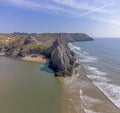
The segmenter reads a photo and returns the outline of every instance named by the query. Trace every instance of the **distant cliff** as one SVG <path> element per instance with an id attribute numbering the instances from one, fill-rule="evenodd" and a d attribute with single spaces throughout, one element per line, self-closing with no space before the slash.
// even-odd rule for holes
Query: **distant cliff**
<path id="1" fill-rule="evenodd" d="M 0 34 L 0 52 L 5 54 L 6 56 L 17 57 L 19 58 L 34 54 L 38 55 L 42 55 L 46 56 L 49 60 L 49 67 L 53 70 L 54 70 L 56 76 L 71 76 L 75 65 L 75 61 L 74 54 L 70 49 L 67 44 L 69 43 L 67 42 L 84 41 L 92 41 L 93 39 L 87 35 L 83 33 L 46 33 L 40 34 L 32 33 L 34 34 L 20 33 L 15 33 L 11 34 Z"/>

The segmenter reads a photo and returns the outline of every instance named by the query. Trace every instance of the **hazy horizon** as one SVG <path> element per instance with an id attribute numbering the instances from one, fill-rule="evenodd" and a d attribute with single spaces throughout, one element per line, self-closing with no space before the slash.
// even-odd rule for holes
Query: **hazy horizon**
<path id="1" fill-rule="evenodd" d="M 0 26 L 1 24 L 0 31 L 2 33 L 25 32 L 26 33 L 45 33 L 49 32 L 56 33 L 64 32 L 71 33 L 85 33 L 92 37 L 120 37 L 120 12 L 119 14 L 120 6 L 120 2 L 119 0 L 113 1 L 115 0 L 100 0 L 102 1 L 96 0 L 91 1 L 87 0 L 37 0 L 1 0 L 0 3 L 0 11 L 1 17 Z"/>

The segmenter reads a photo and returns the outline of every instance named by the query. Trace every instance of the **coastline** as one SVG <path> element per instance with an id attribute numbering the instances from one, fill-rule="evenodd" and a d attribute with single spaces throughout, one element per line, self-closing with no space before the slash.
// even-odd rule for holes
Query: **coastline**
<path id="1" fill-rule="evenodd" d="M 73 76 L 71 77 L 58 77 L 56 78 L 60 81 L 62 88 L 60 99 L 60 103 L 61 113 L 88 113 L 84 110 L 87 110 L 95 112 L 100 112 L 98 111 L 105 113 L 119 113 L 119 109 L 117 109 L 103 93 L 93 84 L 89 78 L 87 78 L 85 70 L 82 64 L 80 64 L 78 68 L 79 69 L 74 69 Z M 41 56 L 34 58 L 29 57 L 31 56 L 26 56 L 26 59 L 23 60 L 33 62 L 38 62 L 45 63 L 46 59 L 42 59 L 44 58 Z M 79 79 L 80 86 L 77 86 L 78 82 L 77 84 L 76 77 L 76 73 L 77 75 L 77 79 Z M 87 96 L 88 100 L 84 100 Z M 82 90 L 82 93 L 79 92 L 79 90 Z M 86 87 L 87 84 L 90 87 Z M 91 102 L 89 103 L 90 99 L 93 103 Z M 95 101 L 97 103 L 94 103 Z M 85 84 L 80 84 L 83 83 Z M 88 103 L 86 103 L 87 101 Z M 42 60 L 39 60 L 40 59 Z M 89 105 L 90 104 L 92 105 Z M 79 107 L 76 107 L 77 106 Z"/>
<path id="2" fill-rule="evenodd" d="M 15 59 L 13 58 L 17 59 L 29 62 L 39 63 L 43 63 L 44 64 L 48 62 L 50 60 L 46 58 L 42 55 L 39 55 L 34 57 L 34 55 L 32 56 L 33 55 L 28 55 L 24 57 L 18 58 L 14 57 L 6 56 L 5 53 L 1 53 L 3 54 L 0 54 L 0 57 L 6 57 L 12 58 Z"/>
<path id="3" fill-rule="evenodd" d="M 67 77 L 63 80 L 65 81 L 65 85 L 66 91 L 68 95 L 68 97 L 70 100 L 72 104 L 73 108 L 75 108 L 76 112 L 77 113 L 99 113 L 97 112 L 102 113 L 119 113 L 119 109 L 104 95 L 105 94 L 101 92 L 92 82 L 89 78 L 87 78 L 85 69 L 84 68 L 82 64 L 80 64 L 78 68 L 79 69 L 75 69 L 74 72 L 73 76 L 70 78 L 71 77 Z"/>
<path id="4" fill-rule="evenodd" d="M 60 83 L 62 88 L 61 94 L 59 98 L 60 102 L 60 107 L 61 113 L 76 113 L 75 109 L 71 101 L 70 102 L 70 98 L 69 95 L 65 86 L 65 80 L 64 82 L 65 78 L 66 77 L 56 77 Z M 42 56 L 35 57 L 27 56 L 18 60 L 22 61 L 20 60 L 22 60 L 26 62 L 40 63 L 44 63 L 43 64 L 47 62 L 47 59 L 46 59 Z M 14 60 L 16 60 L 15 58 Z"/>
<path id="5" fill-rule="evenodd" d="M 94 112 L 113 113 L 119 113 L 119 109 L 115 107 L 107 97 L 95 86 L 89 78 L 87 78 L 85 70 L 82 64 L 81 63 L 78 67 L 78 69 L 75 68 L 72 77 L 58 77 L 56 78 L 60 81 L 62 88 L 60 99 L 60 103 L 61 113 L 83 113 Z M 31 57 L 32 56 L 27 56 L 23 58 L 25 59 L 20 59 L 22 60 L 30 62 L 34 62 L 45 63 L 47 62 L 47 58 L 46 60 L 43 56 Z M 77 86 L 77 84 L 80 84 L 80 86 Z M 79 79 L 79 81 L 75 81 L 78 79 Z"/>
<path id="6" fill-rule="evenodd" d="M 6 57 L 0 57 L 0 85 L 0 96 L 1 100 L 0 104 L 1 106 L 0 112 L 3 113 L 28 113 L 32 112 L 33 113 L 61 113 L 60 110 L 60 102 L 59 102 L 61 91 L 61 84 L 59 83 L 58 82 L 54 76 L 53 73 L 47 71 L 47 65 L 45 65 L 41 63 L 33 63 L 20 60 L 21 59 Z"/>
<path id="7" fill-rule="evenodd" d="M 61 84 L 62 89 L 60 99 L 60 103 L 61 113 L 77 113 L 71 100 L 70 99 L 70 95 L 69 95 L 65 86 L 65 77 L 57 77 L 57 78 Z M 43 64 L 48 62 L 48 59 L 45 58 L 41 55 L 40 55 L 36 57 L 31 57 L 31 55 L 27 55 L 29 56 L 26 56 L 22 58 L 21 59 L 21 60 L 29 62 L 38 63 L 43 63 Z"/>
<path id="8" fill-rule="evenodd" d="M 65 78 L 63 77 L 58 77 L 56 78 L 60 81 L 62 88 L 62 90 L 60 100 L 61 113 L 77 113 L 71 101 L 68 93 L 65 86 L 65 80 L 64 82 Z"/>
<path id="9" fill-rule="evenodd" d="M 42 63 L 46 63 L 47 61 L 48 60 L 41 55 L 40 55 L 36 57 L 32 57 L 31 55 L 27 55 L 29 56 L 26 56 L 20 59 L 22 60 L 32 62 Z"/>
<path id="10" fill-rule="evenodd" d="M 61 113 L 76 113 L 76 109 L 74 105 L 73 104 L 71 96 L 69 93 L 68 88 L 65 83 L 65 79 L 73 78 L 71 77 L 67 77 L 67 76 L 71 76 L 73 71 L 75 67 L 74 65 L 75 61 L 74 54 L 70 49 L 67 44 L 69 43 L 67 42 L 84 41 L 89 41 L 94 40 L 85 34 L 66 34 L 62 33 L 63 34 L 59 34 L 61 38 L 55 37 L 54 43 L 50 46 L 49 50 L 47 47 L 47 51 L 44 51 L 46 56 L 50 56 L 50 65 L 51 69 L 53 69 L 55 73 L 55 75 L 60 76 L 60 78 L 58 78 L 61 83 L 62 88 L 60 100 L 61 106 Z M 14 43 L 16 43 L 15 45 L 11 45 L 5 50 L 8 56 L 12 56 L 18 58 L 20 58 L 20 60 L 28 61 L 30 62 L 45 63 L 47 62 L 47 58 L 46 60 L 42 55 L 38 56 L 32 53 L 38 53 L 39 55 L 38 50 L 39 50 L 40 53 L 43 48 L 44 47 L 42 47 L 36 50 L 33 49 L 33 52 L 30 53 L 32 54 L 30 55 L 25 56 L 27 52 L 26 49 L 28 46 L 28 45 L 30 46 L 29 51 L 33 46 L 33 42 L 36 43 L 33 39 L 33 37 L 31 36 L 26 36 L 26 39 L 22 40 L 24 42 L 20 45 L 18 46 L 22 47 L 23 46 L 25 48 L 19 48 L 19 50 L 17 50 L 17 41 Z M 67 37 L 66 39 L 62 38 L 65 37 L 62 35 L 69 36 L 70 36 L 69 38 Z M 64 74 L 66 77 L 67 78 L 64 78 Z M 37 39 L 37 43 L 39 42 Z M 36 39 L 35 36 L 34 39 Z M 35 47 L 37 48 L 36 45 Z M 77 37 L 75 36 L 77 35 Z M 74 96 L 73 94 L 72 96 Z M 24 56 L 26 57 L 23 57 Z"/>

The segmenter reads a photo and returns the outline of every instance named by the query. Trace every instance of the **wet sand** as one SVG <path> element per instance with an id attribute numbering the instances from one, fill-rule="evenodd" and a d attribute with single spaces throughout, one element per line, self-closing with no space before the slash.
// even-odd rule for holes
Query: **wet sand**
<path id="1" fill-rule="evenodd" d="M 62 92 L 60 101 L 61 107 L 61 113 L 76 113 L 76 111 L 71 101 L 70 100 L 69 94 L 68 93 L 65 87 L 64 80 L 66 78 L 62 77 L 57 77 L 60 82 L 61 82 L 62 88 Z"/>
<path id="2" fill-rule="evenodd" d="M 74 108 L 74 110 L 77 113 L 120 113 L 120 109 L 115 106 L 99 89 L 93 84 L 91 80 L 86 77 L 86 74 L 84 69 L 83 66 L 79 66 L 79 67 L 76 71 L 73 77 L 67 77 L 64 79 L 65 87 L 65 92 L 67 92 L 66 95 L 63 95 L 63 99 L 64 97 L 66 102 L 67 101 L 65 104 L 70 106 L 71 105 L 73 106 L 70 108 Z M 74 112 L 70 111 L 72 112 L 69 113 L 76 113 Z M 68 98 L 67 100 L 65 99 Z M 68 113 L 70 112 L 65 112 Z"/>
<path id="3" fill-rule="evenodd" d="M 117 108 L 102 92 L 93 84 L 91 80 L 86 77 L 86 74 L 84 69 L 82 65 L 80 65 L 76 70 L 74 74 L 74 76 L 70 77 L 65 77 L 67 78 L 62 77 L 58 77 L 58 79 L 61 83 L 62 87 L 62 92 L 60 100 L 61 106 L 61 113 L 120 113 L 120 109 Z M 45 63 L 46 61 L 46 59 L 43 59 L 42 56 L 39 56 L 39 58 L 31 58 L 31 56 L 27 56 L 24 60 L 26 61 L 39 62 Z M 81 89 L 81 93 L 80 91 Z"/>

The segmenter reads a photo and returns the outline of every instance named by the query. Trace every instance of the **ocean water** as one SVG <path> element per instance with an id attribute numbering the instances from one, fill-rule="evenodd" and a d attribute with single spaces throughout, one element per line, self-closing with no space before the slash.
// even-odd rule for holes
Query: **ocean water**
<path id="1" fill-rule="evenodd" d="M 61 113 L 60 103 L 61 89 L 61 84 L 54 76 L 54 75 L 50 69 L 48 69 L 47 65 L 44 65 L 40 63 L 24 62 L 26 61 L 17 60 L 5 57 L 0 57 L 0 113 Z"/>
<path id="2" fill-rule="evenodd" d="M 82 42 L 69 43 L 69 47 L 73 50 L 78 63 L 82 64 L 85 70 L 86 76 L 95 87 L 107 97 L 108 101 L 110 101 L 117 110 L 116 112 L 115 111 L 115 110 L 110 112 L 112 113 L 116 113 L 120 113 L 120 39 L 114 38 L 96 38 L 94 41 Z M 83 95 L 84 92 L 82 91 L 82 85 L 87 88 L 88 87 L 90 87 L 88 83 L 88 85 L 82 84 L 81 85 L 82 81 L 76 80 L 80 78 L 79 77 L 75 80 L 78 81 L 79 82 L 73 82 L 80 85 L 78 86 L 81 87 L 79 90 L 80 98 L 84 104 L 82 106 L 84 109 L 85 113 L 97 113 L 100 111 L 100 113 L 110 113 L 109 111 L 110 110 L 103 111 L 105 110 L 98 110 L 103 108 L 99 106 L 99 107 L 100 108 L 96 110 L 96 112 L 91 110 L 90 107 L 88 108 L 90 109 L 85 108 L 85 104 L 87 107 L 90 105 L 89 102 L 92 104 L 102 103 L 102 100 L 101 100 L 97 98 L 92 98 L 86 95 Z M 73 81 L 75 77 L 79 76 L 79 71 L 77 74 L 73 74 Z M 94 93 L 91 94 L 94 95 Z M 110 108 L 105 108 L 108 109 Z M 88 93 L 89 95 L 89 92 Z M 99 95 L 98 96 L 99 98 Z"/>

